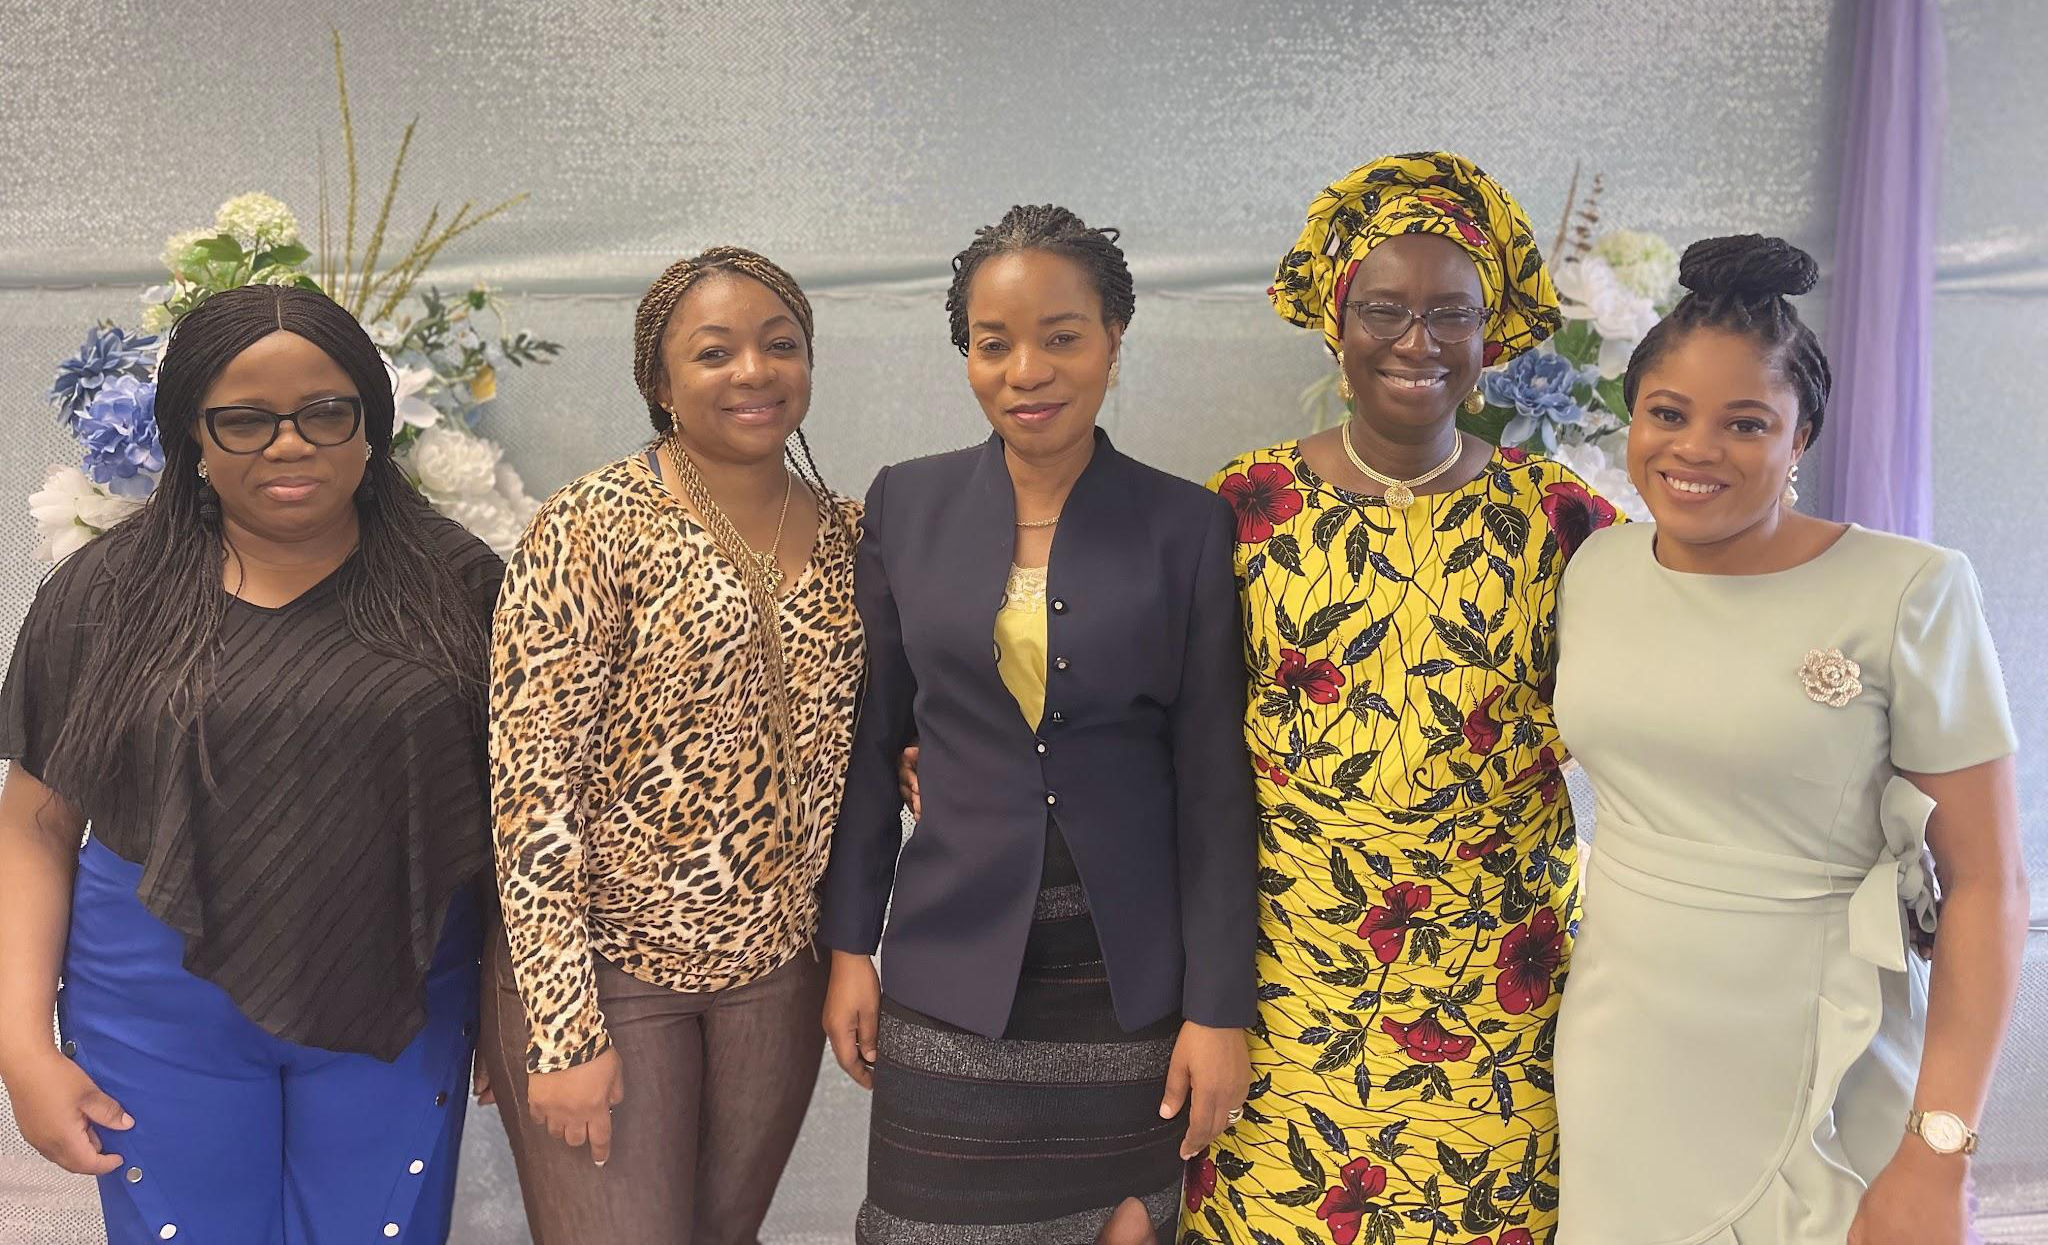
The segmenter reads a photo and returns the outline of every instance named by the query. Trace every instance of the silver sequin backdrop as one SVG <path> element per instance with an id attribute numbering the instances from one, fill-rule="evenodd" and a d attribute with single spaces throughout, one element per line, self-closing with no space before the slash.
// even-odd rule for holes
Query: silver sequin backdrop
<path id="1" fill-rule="evenodd" d="M 881 463 L 974 441 L 984 429 L 946 335 L 941 295 L 948 257 L 1011 203 L 1055 200 L 1122 230 L 1140 285 L 1123 375 L 1103 420 L 1128 451 L 1187 476 L 1303 428 L 1296 395 L 1327 366 L 1315 339 L 1281 324 L 1259 292 L 1323 182 L 1376 154 L 1440 145 L 1470 155 L 1518 191 L 1547 239 L 1576 166 L 1605 175 L 1602 223 L 1657 231 L 1677 242 L 1736 230 L 1782 233 L 1826 256 L 1831 246 L 1851 0 L 1464 0 L 1124 0 L 991 4 L 976 0 L 689 0 L 646 6 L 579 0 L 281 0 L 260 6 L 216 0 L 0 0 L 0 412 L 0 626 L 10 638 L 39 575 L 23 498 L 72 448 L 42 399 L 54 367 L 99 317 L 133 323 L 165 235 L 202 224 L 229 194 L 263 188 L 313 219 L 319 161 L 339 167 L 327 29 L 343 34 L 367 180 L 381 177 L 407 119 L 420 122 L 397 222 L 415 228 L 427 205 L 532 193 L 525 207 L 452 248 L 435 274 L 445 286 L 482 277 L 506 294 L 517 323 L 567 345 L 558 364 L 510 373 L 488 423 L 537 494 L 631 448 L 648 430 L 630 378 L 630 320 L 638 292 L 670 260 L 715 242 L 743 242 L 782 260 L 818 303 L 817 388 L 810 430 L 828 480 L 858 493 Z M 2048 505 L 2039 481 L 2048 443 L 2040 396 L 2048 387 L 2048 139 L 2038 67 L 2048 61 L 2048 8 L 2031 0 L 1947 0 L 1950 105 L 1936 330 L 1937 536 L 1976 560 L 2016 701 L 2031 862 L 2048 865 Z M 1978 1169 L 1993 1240 L 2048 1239 L 2019 1216 L 2048 1210 L 2048 934 L 2037 934 Z M 829 1066 L 767 1232 L 772 1245 L 848 1241 L 863 1172 L 865 1101 Z M 0 1243 L 99 1240 L 91 1187 L 36 1160 L 0 1118 Z M 488 1110 L 473 1117 L 455 1240 L 493 1245 L 525 1239 L 503 1135 Z"/>

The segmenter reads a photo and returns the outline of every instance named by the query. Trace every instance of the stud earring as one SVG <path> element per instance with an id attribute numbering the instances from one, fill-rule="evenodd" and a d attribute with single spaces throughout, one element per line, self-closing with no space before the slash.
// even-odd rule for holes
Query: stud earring
<path id="1" fill-rule="evenodd" d="M 1470 415 L 1477 415 L 1485 409 L 1485 400 L 1477 387 L 1462 401 L 1463 410 Z"/>
<path id="2" fill-rule="evenodd" d="M 1339 369 L 1339 375 L 1337 383 L 1337 391 L 1340 399 L 1348 403 L 1354 399 L 1354 393 L 1347 374 L 1344 369 L 1344 355 L 1341 349 L 1337 355 L 1337 365 Z"/>
<path id="3" fill-rule="evenodd" d="M 199 478 L 202 482 L 206 482 L 210 481 L 210 476 L 209 469 L 206 463 L 202 460 L 197 465 L 196 471 Z"/>
<path id="4" fill-rule="evenodd" d="M 1796 486 L 1799 469 L 1796 461 L 1792 466 L 1788 475 L 1788 480 L 1781 497 L 1782 504 L 1788 508 L 1796 506 L 1799 496 Z"/>

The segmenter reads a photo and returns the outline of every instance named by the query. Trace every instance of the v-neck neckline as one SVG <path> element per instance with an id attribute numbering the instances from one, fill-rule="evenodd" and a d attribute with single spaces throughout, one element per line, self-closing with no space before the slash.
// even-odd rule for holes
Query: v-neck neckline
<path id="1" fill-rule="evenodd" d="M 658 466 L 658 445 L 630 458 L 631 467 L 664 507 L 672 511 L 686 536 L 692 536 L 745 582 L 745 572 L 726 553 L 684 499 L 670 489 Z M 818 524 L 809 556 L 798 572 L 776 596 L 777 607 L 787 605 L 822 574 L 822 564 L 829 528 L 835 526 L 830 500 L 818 495 L 806 485 L 803 492 L 813 498 Z"/>

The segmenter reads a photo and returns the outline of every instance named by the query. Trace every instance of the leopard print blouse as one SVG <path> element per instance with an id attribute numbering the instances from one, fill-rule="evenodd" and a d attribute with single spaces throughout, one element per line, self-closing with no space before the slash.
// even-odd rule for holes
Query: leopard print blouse
<path id="1" fill-rule="evenodd" d="M 639 453 L 569 484 L 541 507 L 509 565 L 494 618 L 490 735 L 497 868 L 506 935 L 530 1027 L 528 1070 L 546 1073 L 586 1062 L 609 1046 L 594 986 L 593 955 L 648 983 L 679 991 L 711 991 L 748 983 L 810 948 L 816 925 L 816 896 L 841 795 L 864 653 L 851 582 L 858 502 L 830 496 L 811 563 L 782 602 L 781 621 L 795 735 L 789 789 L 796 808 L 781 810 L 768 762 L 769 687 L 753 634 L 756 616 L 739 575 Z"/>

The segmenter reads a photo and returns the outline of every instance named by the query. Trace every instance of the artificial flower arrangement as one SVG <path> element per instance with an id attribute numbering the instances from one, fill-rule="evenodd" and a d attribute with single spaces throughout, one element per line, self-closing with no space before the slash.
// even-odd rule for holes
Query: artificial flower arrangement
<path id="1" fill-rule="evenodd" d="M 548 362 L 561 347 L 523 331 L 505 331 L 496 297 L 482 284 L 454 296 L 418 281 L 445 244 L 523 201 L 522 195 L 477 212 L 467 202 L 444 220 L 437 205 L 408 250 L 380 265 L 385 235 L 414 129 L 407 125 L 376 220 L 358 255 L 355 145 L 338 35 L 334 43 L 349 194 L 337 250 L 322 177 L 318 261 L 301 238 L 299 220 L 285 204 L 265 193 L 242 194 L 221 204 L 211 227 L 174 235 L 161 255 L 170 280 L 146 291 L 139 333 L 106 322 L 90 328 L 77 354 L 61 364 L 48 397 L 81 449 L 79 466 L 55 466 L 28 502 L 38 530 L 38 557 L 54 563 L 143 506 L 165 464 L 154 418 L 155 373 L 175 319 L 214 292 L 251 283 L 296 285 L 323 291 L 359 317 L 385 357 L 396 409 L 393 458 L 436 509 L 463 524 L 501 554 L 509 553 L 537 505 L 497 444 L 477 430 L 486 406 L 496 397 L 501 369 Z"/>
<path id="2" fill-rule="evenodd" d="M 1638 521 L 1650 517 L 1626 470 L 1626 440 L 1630 414 L 1622 396 L 1622 377 L 1632 350 L 1677 300 L 1678 255 L 1668 242 L 1656 235 L 1623 229 L 1596 233 L 1602 181 L 1597 175 L 1583 205 L 1578 202 L 1578 177 L 1575 171 L 1564 219 L 1550 253 L 1564 324 L 1546 343 L 1482 374 L 1478 393 L 1484 404 L 1478 412 L 1460 412 L 1459 427 L 1493 444 L 1540 454 L 1562 462 L 1615 507 Z M 1302 408 L 1321 428 L 1334 414 L 1335 372 L 1303 390 Z"/>

